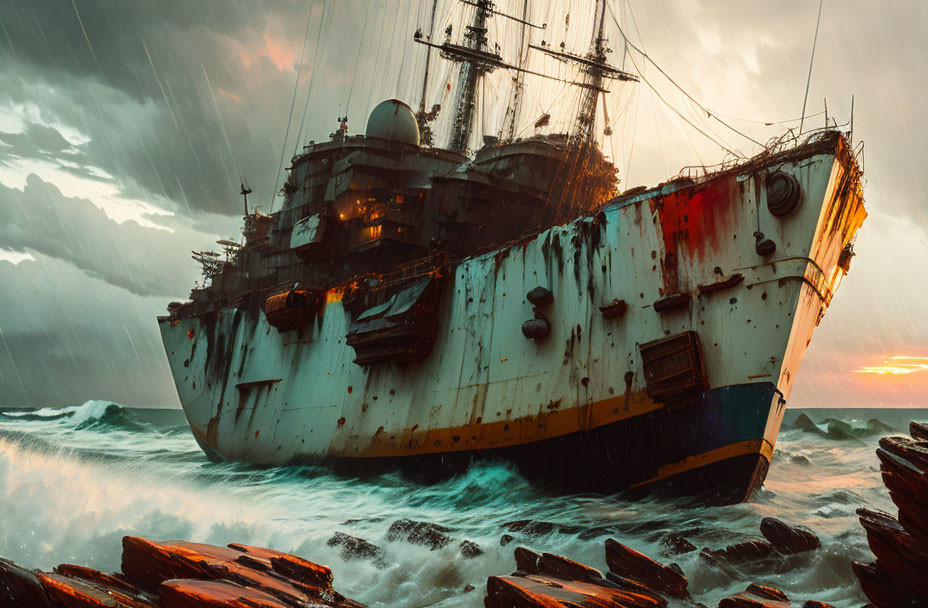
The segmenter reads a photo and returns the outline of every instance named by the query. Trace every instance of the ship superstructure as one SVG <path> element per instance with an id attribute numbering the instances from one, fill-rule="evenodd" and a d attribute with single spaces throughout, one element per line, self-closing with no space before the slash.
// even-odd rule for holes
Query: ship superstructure
<path id="1" fill-rule="evenodd" d="M 487 0 L 465 1 L 474 14 L 461 42 L 417 32 L 414 39 L 460 68 L 448 146 L 435 146 L 430 124 L 443 108 L 426 104 L 428 61 L 418 113 L 396 99 L 373 108 L 363 137 L 340 129 L 324 143 L 312 142 L 291 160 L 282 209 L 267 216 L 246 209 L 244 243 L 224 242 L 225 255 L 196 252 L 208 281 L 158 320 L 181 401 L 194 434 L 209 457 L 272 464 L 324 459 L 352 472 L 394 467 L 445 475 L 479 457 L 513 460 L 529 473 L 572 487 L 607 492 L 651 485 L 723 501 L 743 500 L 763 481 L 799 361 L 850 262 L 854 237 L 864 218 L 860 170 L 846 137 L 834 129 L 783 139 L 749 160 L 620 194 L 615 169 L 600 152 L 595 136 L 597 109 L 607 83 L 638 79 L 609 64 L 604 29 L 606 2 L 598 0 L 589 53 L 527 42 L 522 47 L 579 67 L 577 116 L 567 133 L 513 138 L 526 64 L 508 62 L 488 44 L 487 20 L 510 19 L 531 30 L 527 11 L 508 16 Z M 472 141 L 476 92 L 481 78 L 494 69 L 512 71 L 514 87 L 501 138 L 488 136 L 476 150 Z"/>

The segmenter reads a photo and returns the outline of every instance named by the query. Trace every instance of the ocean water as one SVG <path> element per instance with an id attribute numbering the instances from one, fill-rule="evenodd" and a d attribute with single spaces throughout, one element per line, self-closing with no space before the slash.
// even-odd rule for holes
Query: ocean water
<path id="1" fill-rule="evenodd" d="M 614 538 L 663 562 L 676 561 L 688 576 L 693 597 L 709 606 L 753 582 L 780 587 L 795 600 L 818 599 L 844 608 L 866 604 L 850 568 L 850 561 L 871 559 L 854 511 L 858 506 L 893 509 L 881 482 L 874 449 L 880 436 L 906 430 L 909 420 L 928 420 L 928 410 L 806 410 L 817 424 L 804 430 L 794 427 L 801 410 L 788 411 L 765 487 L 747 504 L 714 508 L 658 499 L 631 502 L 619 496 L 554 495 L 526 481 L 507 465 L 475 465 L 466 473 L 436 485 L 420 486 L 393 473 L 365 480 L 337 477 L 324 467 L 258 468 L 240 464 L 210 464 L 199 450 L 179 411 L 132 409 L 100 400 L 62 409 L 0 409 L 0 555 L 26 566 L 48 569 L 62 562 L 77 563 L 111 571 L 119 569 L 121 536 L 129 534 L 164 540 L 179 539 L 219 544 L 239 542 L 291 552 L 332 567 L 337 590 L 372 607 L 481 607 L 487 576 L 514 571 L 513 549 L 520 544 L 567 556 L 605 571 L 603 537 L 589 529 L 607 527 Z M 681 532 L 699 547 L 719 548 L 734 542 L 759 538 L 759 520 L 769 515 L 812 528 L 823 540 L 821 551 L 721 571 L 698 557 L 698 552 L 668 557 L 659 541 L 669 532 Z M 385 540 L 391 523 L 402 517 L 433 522 L 451 528 L 455 542 L 440 550 Z M 326 542 L 337 531 L 361 537 L 386 549 L 382 563 L 345 559 Z M 505 547 L 499 543 L 507 521 L 537 519 L 561 525 L 540 536 L 519 535 Z M 465 560 L 457 546 L 464 538 L 476 542 L 485 553 Z M 470 593 L 461 592 L 468 583 L 478 588 Z"/>

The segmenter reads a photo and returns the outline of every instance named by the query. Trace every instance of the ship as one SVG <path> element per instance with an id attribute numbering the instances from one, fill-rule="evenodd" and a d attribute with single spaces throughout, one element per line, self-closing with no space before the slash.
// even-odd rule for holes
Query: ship
<path id="1" fill-rule="evenodd" d="M 211 460 L 275 465 L 322 463 L 345 475 L 372 474 L 397 469 L 427 481 L 451 476 L 478 461 L 503 461 L 558 491 L 658 493 L 718 503 L 744 502 L 763 484 L 803 353 L 850 266 L 856 234 L 865 219 L 861 170 L 851 131 L 832 127 L 787 132 L 764 146 L 759 154 L 682 172 L 656 187 L 620 190 L 616 170 L 598 146 L 598 120 L 607 86 L 635 86 L 640 78 L 611 64 L 605 33 L 606 1 L 596 0 L 592 41 L 586 53 L 530 40 L 519 48 L 575 67 L 576 114 L 566 133 L 542 132 L 550 116 L 538 117 L 534 134 L 520 138 L 513 128 L 530 71 L 524 61 L 508 63 L 488 40 L 489 19 L 510 19 L 531 30 L 528 13 L 509 15 L 487 0 L 459 0 L 471 14 L 462 40 L 435 35 L 434 2 L 431 30 L 412 35 L 431 63 L 434 55 L 456 67 L 457 90 L 450 108 L 427 104 L 426 84 L 417 110 L 394 98 L 373 107 L 363 134 L 350 134 L 344 121 L 326 141 L 308 143 L 290 161 L 279 211 L 266 214 L 248 208 L 248 187 L 241 188 L 245 208 L 243 240 L 220 241 L 224 252 L 194 251 L 206 277 L 186 302 L 173 302 L 158 322 L 180 402 L 196 441 Z M 513 73 L 513 93 L 501 131 L 476 143 L 477 93 L 487 75 L 497 69 Z M 437 145 L 432 123 L 443 112 L 452 125 L 446 145 Z"/>

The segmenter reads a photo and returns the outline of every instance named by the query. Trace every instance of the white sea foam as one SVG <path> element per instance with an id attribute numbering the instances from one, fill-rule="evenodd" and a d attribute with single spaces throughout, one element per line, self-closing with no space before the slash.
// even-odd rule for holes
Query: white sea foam
<path id="1" fill-rule="evenodd" d="M 686 507 L 653 499 L 637 503 L 592 495 L 555 497 L 532 486 L 506 465 L 479 465 L 460 476 L 432 486 L 417 485 L 393 474 L 366 480 L 339 478 L 323 468 L 254 468 L 241 465 L 207 463 L 189 433 L 177 432 L 182 414 L 122 409 L 105 401 L 93 401 L 73 408 L 33 411 L 30 416 L 4 414 L 0 426 L 0 555 L 32 567 L 49 568 L 61 562 L 76 562 L 107 570 L 119 569 L 121 536 L 131 534 L 161 539 L 184 539 L 219 544 L 242 542 L 292 552 L 333 567 L 338 590 L 370 606 L 413 608 L 429 606 L 479 608 L 487 576 L 511 572 L 515 567 L 512 551 L 518 544 L 561 554 L 605 570 L 603 536 L 584 539 L 581 532 L 604 525 L 611 536 L 662 561 L 677 561 L 688 575 L 694 597 L 708 606 L 754 582 L 781 587 L 794 599 L 818 599 L 847 608 L 865 603 L 850 569 L 852 559 L 868 559 L 866 541 L 853 510 L 859 504 L 889 508 L 873 455 L 876 437 L 860 442 L 842 442 L 786 428 L 765 487 L 751 503 L 726 507 Z M 758 521 L 767 514 L 812 527 L 823 539 L 823 550 L 783 561 L 777 573 L 744 571 L 734 580 L 692 553 L 673 557 L 662 555 L 661 539 L 668 531 L 682 532 L 698 546 L 716 548 L 758 536 Z M 391 523 L 402 517 L 439 523 L 452 529 L 453 543 L 437 551 L 386 538 Z M 386 549 L 383 569 L 368 561 L 345 561 L 328 539 L 337 531 L 361 537 Z M 522 519 L 549 521 L 562 527 L 536 537 L 513 532 L 516 540 L 504 547 L 499 544 L 505 523 Z M 464 538 L 477 542 L 486 553 L 476 559 L 464 559 L 457 546 Z M 476 592 L 461 594 L 466 584 L 477 586 Z"/>

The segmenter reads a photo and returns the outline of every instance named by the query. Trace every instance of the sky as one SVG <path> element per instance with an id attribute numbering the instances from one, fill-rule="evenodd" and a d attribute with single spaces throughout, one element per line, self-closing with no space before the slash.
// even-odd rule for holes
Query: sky
<path id="1" fill-rule="evenodd" d="M 77 405 L 89 399 L 108 399 L 129 405 L 174 407 L 178 404 L 155 321 L 169 302 L 186 299 L 200 272 L 189 253 L 240 233 L 242 208 L 237 188 L 244 179 L 254 191 L 250 203 L 272 209 L 288 158 L 311 140 L 325 140 L 347 114 L 350 132 L 362 132 L 368 112 L 381 99 L 395 97 L 418 104 L 425 53 L 410 37 L 419 26 L 427 30 L 429 2 L 417 0 L 161 0 L 0 0 L 0 405 Z M 847 123 L 854 98 L 854 139 L 863 142 L 868 218 L 857 242 L 853 265 L 806 353 L 790 403 L 793 407 L 924 406 L 928 401 L 928 199 L 921 170 L 928 162 L 918 109 L 928 87 L 927 4 L 914 1 L 887 4 L 861 0 L 824 0 L 808 99 L 807 125 L 823 126 L 826 99 L 829 117 Z M 727 148 L 749 156 L 760 148 L 707 115 L 705 108 L 760 143 L 799 125 L 819 5 L 818 0 L 785 0 L 775 3 L 726 0 L 611 0 L 607 23 L 613 62 L 643 74 L 648 83 L 613 86 L 607 103 L 613 135 L 604 139 L 603 150 L 616 162 L 623 188 L 659 184 L 686 166 L 721 163 Z M 529 20 L 548 25 L 532 35 L 582 51 L 592 27 L 591 0 L 551 2 L 530 1 Z M 518 127 L 522 133 L 544 112 L 553 114 L 552 129 L 563 125 L 575 100 L 569 86 L 530 80 Z M 508 97 L 509 75 L 496 72 L 481 92 L 480 132 L 494 133 Z M 446 102 L 450 65 L 434 62 L 427 103 Z M 515 23 L 497 17 L 489 32 L 506 56 L 514 54 Z M 440 0 L 437 23 L 460 32 L 464 6 L 456 0 Z M 699 103 L 698 107 L 637 52 L 627 50 L 619 29 Z M 565 68 L 535 57 L 532 64 L 568 78 Z M 521 12 L 521 0 L 498 1 L 500 11 Z"/>

